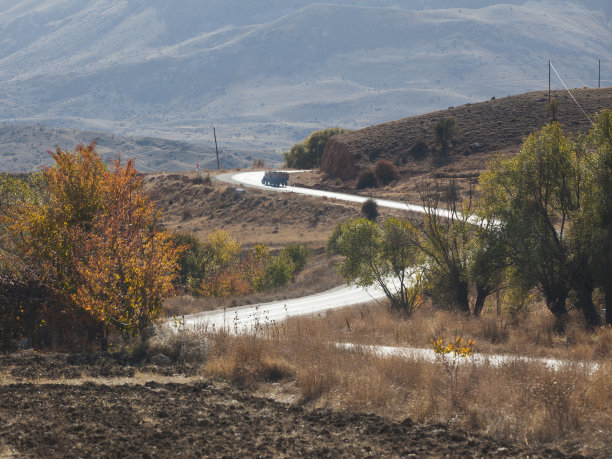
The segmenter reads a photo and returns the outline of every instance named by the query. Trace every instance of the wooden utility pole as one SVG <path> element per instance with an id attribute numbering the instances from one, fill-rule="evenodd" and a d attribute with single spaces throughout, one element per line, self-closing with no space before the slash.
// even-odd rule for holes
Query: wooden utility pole
<path id="1" fill-rule="evenodd" d="M 216 135 L 216 131 L 214 125 L 213 127 L 213 131 L 215 143 L 216 155 L 217 160 L 218 170 L 220 169 L 220 165 L 218 148 Z"/>
<path id="2" fill-rule="evenodd" d="M 601 60 L 599 60 L 598 63 L 598 88 L 601 88 Z"/>

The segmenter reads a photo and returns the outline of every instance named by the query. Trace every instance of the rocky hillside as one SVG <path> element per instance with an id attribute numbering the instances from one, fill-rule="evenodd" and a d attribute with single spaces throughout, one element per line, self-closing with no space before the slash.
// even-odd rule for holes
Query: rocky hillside
<path id="1" fill-rule="evenodd" d="M 434 139 L 432 128 L 437 121 L 446 117 L 455 118 L 459 131 L 450 147 L 448 160 L 450 164 L 464 162 L 466 158 L 472 158 L 472 164 L 485 162 L 494 152 L 517 151 L 524 138 L 550 121 L 551 116 L 547 109 L 548 91 L 539 91 L 461 106 L 381 124 L 333 137 L 327 145 L 322 159 L 321 170 L 331 176 L 347 180 L 355 177 L 361 169 L 371 166 L 379 158 L 389 159 L 399 166 L 409 163 L 421 164 L 431 160 L 440 150 Z M 552 97 L 559 101 L 557 119 L 568 132 L 582 132 L 589 129 L 590 122 L 566 91 L 554 91 Z M 591 115 L 602 108 L 612 108 L 612 87 L 599 89 L 577 89 L 572 92 L 587 114 Z"/>

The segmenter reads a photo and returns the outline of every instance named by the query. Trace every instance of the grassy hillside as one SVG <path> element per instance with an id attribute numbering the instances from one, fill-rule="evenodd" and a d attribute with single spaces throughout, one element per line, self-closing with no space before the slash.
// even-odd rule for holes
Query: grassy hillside
<path id="1" fill-rule="evenodd" d="M 496 153 L 510 153 L 517 152 L 524 138 L 552 120 L 548 108 L 548 91 L 539 91 L 456 107 L 368 127 L 363 129 L 336 136 L 327 144 L 320 169 L 328 176 L 322 180 L 329 185 L 339 185 L 337 178 L 343 179 L 342 186 L 354 187 L 358 172 L 374 165 L 378 159 L 392 160 L 400 169 L 401 175 L 400 181 L 376 192 L 380 194 L 397 195 L 414 189 L 416 183 L 442 178 L 456 178 L 465 189 L 465 180 L 476 177 L 486 166 L 487 161 Z M 556 118 L 567 132 L 576 133 L 587 131 L 591 123 L 566 91 L 552 91 L 552 97 L 560 102 Z M 612 88 L 596 89 L 577 89 L 572 92 L 587 114 L 591 114 L 603 108 L 612 107 Z M 447 157 L 441 154 L 441 147 L 435 140 L 432 128 L 437 121 L 447 117 L 454 117 L 459 131 L 449 148 Z"/>

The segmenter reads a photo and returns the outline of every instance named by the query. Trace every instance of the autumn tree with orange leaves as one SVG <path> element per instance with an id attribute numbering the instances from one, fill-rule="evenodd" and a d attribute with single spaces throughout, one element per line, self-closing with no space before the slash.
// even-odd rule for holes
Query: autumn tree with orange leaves
<path id="1" fill-rule="evenodd" d="M 51 287 L 61 300 L 61 308 L 75 309 L 86 316 L 97 330 L 97 336 L 105 342 L 109 329 L 114 328 L 125 337 L 138 335 L 155 321 L 161 314 L 163 300 L 172 293 L 177 270 L 177 259 L 181 251 L 157 225 L 158 215 L 144 194 L 142 181 L 130 159 L 124 166 L 119 158 L 108 166 L 96 152 L 94 142 L 88 146 L 78 145 L 74 152 L 59 149 L 50 153 L 56 164 L 44 169 L 43 174 L 49 197 L 47 201 L 22 205 L 7 212 L 8 225 L 27 264 L 35 268 L 41 283 Z"/>

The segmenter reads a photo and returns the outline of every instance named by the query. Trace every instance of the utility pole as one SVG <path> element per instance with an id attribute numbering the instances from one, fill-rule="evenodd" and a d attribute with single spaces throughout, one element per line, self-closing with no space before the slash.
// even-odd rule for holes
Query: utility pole
<path id="1" fill-rule="evenodd" d="M 216 131 L 214 125 L 213 127 L 213 131 L 215 143 L 216 155 L 217 160 L 218 170 L 220 169 L 220 165 L 218 148 L 216 135 Z"/>
<path id="2" fill-rule="evenodd" d="M 599 66 L 598 64 L 599 69 L 598 74 L 598 88 L 601 88 L 601 60 L 598 61 Z"/>
<path id="3" fill-rule="evenodd" d="M 550 103 L 551 97 L 551 62 L 549 59 L 548 72 L 548 94 L 548 100 Z"/>

